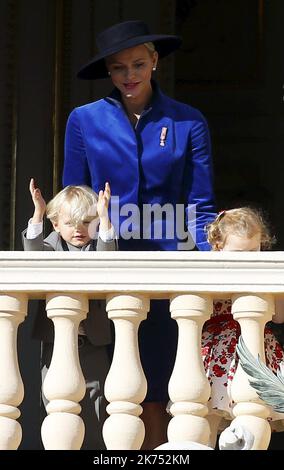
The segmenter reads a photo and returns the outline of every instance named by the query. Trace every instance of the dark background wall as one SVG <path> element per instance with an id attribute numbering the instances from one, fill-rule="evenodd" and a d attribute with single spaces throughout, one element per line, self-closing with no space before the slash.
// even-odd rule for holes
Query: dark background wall
<path id="1" fill-rule="evenodd" d="M 127 0 L 0 0 L 0 250 L 21 249 L 20 233 L 33 211 L 28 190 L 29 178 L 35 177 L 47 200 L 61 188 L 64 131 L 67 115 L 73 107 L 101 97 L 111 89 L 110 81 L 83 82 L 76 79 L 76 71 L 96 52 L 95 39 L 97 32 L 114 23 L 128 19 L 142 19 L 148 22 L 154 32 L 183 35 L 183 46 L 176 54 L 159 62 L 158 79 L 163 90 L 180 100 L 198 107 L 208 119 L 213 145 L 216 195 L 218 210 L 250 202 L 267 210 L 278 243 L 275 249 L 284 250 L 283 189 L 284 118 L 283 113 L 283 40 L 284 2 L 280 0 L 167 0 L 145 0 L 138 2 Z M 39 432 L 38 397 L 39 378 L 38 371 L 39 344 L 30 338 L 34 306 L 31 302 L 28 322 L 20 329 L 19 348 L 22 372 L 26 387 L 26 397 L 21 407 L 24 431 L 22 448 L 37 448 L 40 444 Z"/>

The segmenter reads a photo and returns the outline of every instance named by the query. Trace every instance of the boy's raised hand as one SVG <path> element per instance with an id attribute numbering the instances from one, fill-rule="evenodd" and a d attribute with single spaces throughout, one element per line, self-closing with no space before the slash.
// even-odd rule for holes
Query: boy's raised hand
<path id="1" fill-rule="evenodd" d="M 107 230 L 110 229 L 111 225 L 108 214 L 108 209 L 111 196 L 110 184 L 106 181 L 104 190 L 100 190 L 98 195 L 97 210 L 98 215 L 100 220 L 100 225 L 103 230 Z"/>
<path id="2" fill-rule="evenodd" d="M 43 197 L 39 188 L 36 188 L 35 180 L 32 178 L 30 182 L 29 188 L 34 205 L 34 214 L 32 219 L 32 223 L 37 223 L 42 222 L 46 209 L 46 203 Z"/>

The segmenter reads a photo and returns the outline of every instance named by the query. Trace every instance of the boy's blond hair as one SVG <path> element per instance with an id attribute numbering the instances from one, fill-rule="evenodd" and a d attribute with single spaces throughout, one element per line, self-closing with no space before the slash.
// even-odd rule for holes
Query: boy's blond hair
<path id="1" fill-rule="evenodd" d="M 214 221 L 208 224 L 205 228 L 207 235 L 207 239 L 213 250 L 216 251 L 225 244 L 227 235 L 232 233 L 236 235 L 251 238 L 259 232 L 261 236 L 261 249 L 264 250 L 270 249 L 272 244 L 276 241 L 270 234 L 268 226 L 262 215 L 258 210 L 246 207 L 239 208 L 223 211 L 218 214 Z"/>
<path id="2" fill-rule="evenodd" d="M 69 185 L 62 190 L 47 204 L 46 217 L 52 221 L 50 222 L 56 222 L 62 205 L 66 203 L 70 206 L 70 220 L 75 224 L 82 221 L 87 218 L 91 220 L 98 216 L 96 208 L 98 196 L 89 186 L 73 186 Z"/>

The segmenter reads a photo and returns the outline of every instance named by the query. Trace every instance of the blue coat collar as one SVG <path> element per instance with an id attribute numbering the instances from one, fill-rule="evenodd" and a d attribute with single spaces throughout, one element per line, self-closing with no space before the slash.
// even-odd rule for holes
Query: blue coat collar
<path id="1" fill-rule="evenodd" d="M 151 101 L 148 107 L 143 111 L 150 111 L 153 107 L 158 111 L 163 111 L 164 109 L 165 100 L 165 96 L 161 91 L 157 83 L 153 80 L 151 80 L 152 90 L 153 88 L 153 93 Z M 120 91 L 116 88 L 115 87 L 112 91 L 105 99 L 108 102 L 115 105 L 116 107 L 123 108 Z"/>

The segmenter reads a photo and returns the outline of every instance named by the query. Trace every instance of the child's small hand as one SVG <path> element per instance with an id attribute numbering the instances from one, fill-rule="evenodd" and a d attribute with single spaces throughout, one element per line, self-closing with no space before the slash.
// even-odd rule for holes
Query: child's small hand
<path id="1" fill-rule="evenodd" d="M 111 192 L 109 183 L 107 181 L 105 184 L 105 189 L 99 191 L 98 198 L 97 207 L 97 211 L 100 221 L 101 228 L 104 230 L 108 230 L 111 226 L 111 224 L 109 220 L 108 211 L 109 204 L 111 196 Z"/>
<path id="2" fill-rule="evenodd" d="M 30 181 L 29 189 L 34 205 L 34 214 L 32 219 L 32 223 L 37 223 L 42 222 L 46 209 L 46 203 L 43 197 L 39 188 L 36 188 L 35 182 L 33 178 Z"/>

